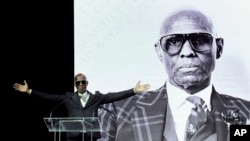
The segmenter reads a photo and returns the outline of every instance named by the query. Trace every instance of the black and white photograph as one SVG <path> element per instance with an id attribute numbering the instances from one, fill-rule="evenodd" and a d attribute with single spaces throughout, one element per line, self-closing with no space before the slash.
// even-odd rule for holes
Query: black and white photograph
<path id="1" fill-rule="evenodd" d="M 151 89 L 141 94 L 108 104 L 101 105 L 99 115 L 100 123 L 103 130 L 100 141 L 178 141 L 190 141 L 213 140 L 224 141 L 229 140 L 229 125 L 234 124 L 238 125 L 249 124 L 250 104 L 250 69 L 247 42 L 250 32 L 248 25 L 250 21 L 249 18 L 248 1 L 226 1 L 222 0 L 202 1 L 191 0 L 185 1 L 162 0 L 130 1 L 114 1 L 93 2 L 80 0 L 75 2 L 75 72 L 85 72 L 91 79 L 98 80 L 89 84 L 89 88 L 94 90 L 97 88 L 101 91 L 117 91 L 129 87 L 138 80 L 151 84 Z"/>
<path id="2" fill-rule="evenodd" d="M 230 141 L 230 126 L 235 125 L 250 125 L 250 63 L 248 42 L 250 35 L 250 12 L 248 0 L 237 1 L 233 0 L 149 0 L 70 0 L 66 1 L 41 1 L 9 2 L 4 13 L 3 50 L 1 86 L 0 90 L 2 95 L 2 122 L 4 131 L 2 138 L 6 140 L 45 141 Z"/>

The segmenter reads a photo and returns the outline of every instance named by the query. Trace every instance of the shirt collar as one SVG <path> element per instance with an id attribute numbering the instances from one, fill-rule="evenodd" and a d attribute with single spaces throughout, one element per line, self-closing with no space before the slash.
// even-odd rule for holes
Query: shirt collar
<path id="1" fill-rule="evenodd" d="M 170 100 L 169 99 L 169 104 L 172 108 L 176 109 L 185 103 L 187 97 L 191 95 L 182 90 L 174 86 L 170 83 L 166 83 L 167 93 Z M 209 111 L 210 109 L 211 111 L 211 106 L 210 101 L 211 103 L 212 84 L 210 82 L 210 85 L 201 91 L 198 92 L 194 94 L 193 95 L 197 96 L 203 99 L 207 105 Z"/>
<path id="2" fill-rule="evenodd" d="M 87 91 L 83 93 L 79 93 L 78 91 L 78 95 L 81 97 L 85 97 L 88 96 L 88 95 Z"/>

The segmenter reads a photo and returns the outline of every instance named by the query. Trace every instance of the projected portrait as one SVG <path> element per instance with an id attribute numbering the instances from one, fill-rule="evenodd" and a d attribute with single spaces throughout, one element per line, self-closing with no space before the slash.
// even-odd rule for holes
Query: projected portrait
<path id="1" fill-rule="evenodd" d="M 108 2 L 102 3 L 83 2 L 76 8 L 75 49 L 75 71 L 85 71 L 92 79 L 96 79 L 96 83 L 91 85 L 93 89 L 99 88 L 103 91 L 118 90 L 131 85 L 134 80 L 142 79 L 152 85 L 151 89 L 140 94 L 101 106 L 98 115 L 102 130 L 100 141 L 138 141 L 193 140 L 197 141 L 208 140 L 226 141 L 229 137 L 229 125 L 243 125 L 250 124 L 250 93 L 249 88 L 250 80 L 249 76 L 250 72 L 249 60 L 247 56 L 248 49 L 245 42 L 250 35 L 250 30 L 245 28 L 250 21 L 242 17 L 247 16 L 246 1 L 242 3 L 218 1 L 201 2 L 195 1 L 173 1 L 169 0 L 161 1 L 148 0 L 144 1 L 129 2 L 119 1 L 115 3 Z M 241 5 L 241 10 L 231 10 Z M 220 4 L 227 5 L 222 8 Z"/>

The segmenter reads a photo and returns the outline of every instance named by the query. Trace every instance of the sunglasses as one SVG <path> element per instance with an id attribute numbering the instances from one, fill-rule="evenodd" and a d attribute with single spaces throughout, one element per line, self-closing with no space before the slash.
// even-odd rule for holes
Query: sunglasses
<path id="1" fill-rule="evenodd" d="M 189 34 L 175 34 L 165 35 L 160 38 L 159 43 L 164 52 L 165 52 L 171 55 L 175 55 L 179 53 L 184 43 L 188 40 L 193 50 L 194 50 L 198 52 L 204 52 L 210 50 L 212 46 L 214 36 L 212 34 L 208 33 L 191 33 Z"/>
<path id="2" fill-rule="evenodd" d="M 80 85 L 81 82 L 83 85 L 87 83 L 87 81 L 86 80 L 82 80 L 80 81 L 75 81 L 76 86 L 77 85 Z"/>

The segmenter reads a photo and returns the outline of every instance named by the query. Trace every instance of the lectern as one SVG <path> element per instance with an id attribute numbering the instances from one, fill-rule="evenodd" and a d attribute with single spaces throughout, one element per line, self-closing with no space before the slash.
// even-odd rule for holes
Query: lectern
<path id="1" fill-rule="evenodd" d="M 85 133 L 89 132 L 91 136 L 91 141 L 93 140 L 93 132 L 101 132 L 101 130 L 98 118 L 96 117 L 52 117 L 54 118 L 49 117 L 45 117 L 44 120 L 49 132 L 53 132 L 54 134 L 54 141 L 61 141 L 61 133 L 64 132 L 83 132 L 83 137 Z M 84 141 L 84 137 L 83 138 L 83 141 Z"/>

